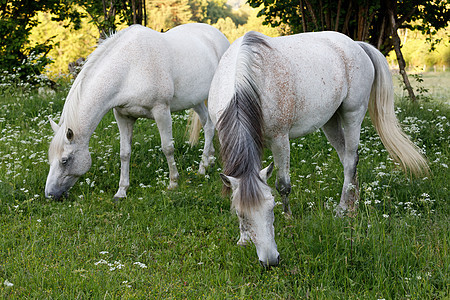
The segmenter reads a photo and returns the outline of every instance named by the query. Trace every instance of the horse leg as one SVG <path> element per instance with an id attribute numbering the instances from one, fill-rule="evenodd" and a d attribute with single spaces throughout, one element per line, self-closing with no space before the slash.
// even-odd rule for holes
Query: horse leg
<path id="1" fill-rule="evenodd" d="M 204 175 L 206 171 L 205 169 L 212 163 L 214 162 L 214 149 L 213 142 L 214 132 L 215 128 L 209 116 L 208 111 L 204 102 L 203 102 L 193 107 L 194 111 L 198 114 L 199 118 L 204 130 L 205 142 L 202 157 L 199 168 L 199 174 Z"/>
<path id="2" fill-rule="evenodd" d="M 114 108 L 114 114 L 118 125 L 120 136 L 120 149 L 121 169 L 119 185 L 119 188 L 117 192 L 114 196 L 114 199 L 118 199 L 125 198 L 127 190 L 129 186 L 129 171 L 131 152 L 132 133 L 134 124 L 137 119 L 123 115 Z"/>
<path id="3" fill-rule="evenodd" d="M 168 189 L 173 189 L 177 187 L 177 182 L 179 175 L 176 165 L 174 157 L 174 145 L 172 131 L 172 122 L 170 110 L 169 106 L 163 105 L 159 105 L 152 108 L 152 113 L 158 128 L 160 134 L 161 142 L 161 147 L 164 154 L 165 154 L 169 169 L 169 177 L 170 181 Z"/>
<path id="4" fill-rule="evenodd" d="M 272 141 L 272 145 L 271 147 L 274 159 L 275 164 L 278 168 L 277 173 L 276 188 L 282 198 L 285 217 L 290 218 L 293 216 L 291 211 L 288 197 L 291 191 L 290 176 L 289 177 L 290 163 L 290 150 L 289 137 L 287 134 L 276 138 Z"/>
<path id="5" fill-rule="evenodd" d="M 332 117 L 322 128 L 325 135 L 332 146 L 334 147 L 338 154 L 340 160 L 343 165 L 344 163 L 344 158 L 345 144 L 344 135 L 340 120 L 338 113 L 335 113 Z"/>
<path id="6" fill-rule="evenodd" d="M 357 177 L 357 166 L 359 158 L 358 153 L 358 147 L 360 136 L 361 125 L 363 120 L 365 111 L 360 111 L 348 112 L 344 114 L 342 119 L 343 127 L 343 131 L 345 146 L 342 160 L 344 169 L 344 182 L 340 202 L 337 209 L 337 215 L 341 217 L 346 210 L 351 214 L 355 212 L 359 201 L 359 187 Z"/>

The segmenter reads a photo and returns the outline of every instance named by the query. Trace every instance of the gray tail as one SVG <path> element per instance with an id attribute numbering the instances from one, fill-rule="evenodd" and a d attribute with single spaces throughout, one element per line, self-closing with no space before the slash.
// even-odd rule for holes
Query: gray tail
<path id="1" fill-rule="evenodd" d="M 218 121 L 218 133 L 221 145 L 221 156 L 224 167 L 223 171 L 225 175 L 241 179 L 239 197 L 240 201 L 239 206 L 244 209 L 257 205 L 261 197 L 258 185 L 261 180 L 259 177 L 259 172 L 261 168 L 261 160 L 264 144 L 263 121 L 263 115 L 260 100 L 260 95 L 254 70 L 260 68 L 262 50 L 270 48 L 263 35 L 253 32 L 249 32 L 244 37 L 242 41 L 237 59 L 235 81 L 235 92 L 228 106 Z M 224 186 L 224 191 L 228 193 L 229 189 Z"/>

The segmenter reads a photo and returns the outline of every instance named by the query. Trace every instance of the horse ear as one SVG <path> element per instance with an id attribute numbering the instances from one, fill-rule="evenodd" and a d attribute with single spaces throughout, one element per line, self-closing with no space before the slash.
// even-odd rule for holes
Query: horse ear
<path id="1" fill-rule="evenodd" d="M 220 173 L 221 178 L 225 186 L 234 190 L 238 186 L 239 182 L 239 179 L 229 176 L 226 175 L 222 173 Z"/>
<path id="2" fill-rule="evenodd" d="M 53 128 L 54 133 L 56 133 L 59 129 L 60 128 L 59 125 L 56 124 L 53 120 L 49 118 L 49 120 L 52 130 Z"/>
<path id="3" fill-rule="evenodd" d="M 274 168 L 274 164 L 272 161 L 271 164 L 267 167 L 261 170 L 259 174 L 261 179 L 265 182 L 271 177 Z"/>
<path id="4" fill-rule="evenodd" d="M 70 141 L 73 139 L 73 134 L 74 136 L 73 131 L 69 128 L 68 127 L 66 134 L 67 139 Z"/>

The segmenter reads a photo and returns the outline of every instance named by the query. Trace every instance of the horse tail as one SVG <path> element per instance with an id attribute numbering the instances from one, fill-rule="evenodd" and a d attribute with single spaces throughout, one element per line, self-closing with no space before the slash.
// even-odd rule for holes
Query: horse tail
<path id="1" fill-rule="evenodd" d="M 419 149 L 402 130 L 394 111 L 394 96 L 392 79 L 388 64 L 385 57 L 374 47 L 366 43 L 358 42 L 370 58 L 375 68 L 375 78 L 371 92 L 368 111 L 375 128 L 379 135 L 383 144 L 392 158 L 398 163 L 405 172 L 409 172 L 417 176 L 428 174 L 429 168 L 426 159 L 420 154 Z"/>
<path id="2" fill-rule="evenodd" d="M 260 68 L 262 49 L 271 49 L 263 35 L 253 32 L 249 32 L 244 36 L 237 55 L 234 89 L 234 94 L 229 104 L 219 119 L 217 127 L 221 148 L 220 152 L 223 163 L 223 174 L 240 179 L 240 193 L 237 198 L 238 203 L 233 203 L 244 210 L 259 204 L 261 197 L 261 192 L 258 186 L 261 181 L 259 174 L 264 143 L 263 122 L 263 115 L 261 107 L 259 90 L 256 77 L 255 69 Z M 228 192 L 230 188 L 224 187 L 224 192 Z"/>
<path id="3" fill-rule="evenodd" d="M 197 113 L 192 109 L 190 109 L 189 113 L 187 126 L 186 131 L 186 135 L 189 135 L 189 145 L 192 147 L 198 144 L 199 141 L 200 131 L 202 127 L 200 119 Z"/>

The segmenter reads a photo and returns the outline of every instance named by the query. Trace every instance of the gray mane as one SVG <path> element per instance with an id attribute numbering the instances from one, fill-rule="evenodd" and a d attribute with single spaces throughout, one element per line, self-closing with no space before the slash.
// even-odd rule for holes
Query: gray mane
<path id="1" fill-rule="evenodd" d="M 239 201 L 239 207 L 245 210 L 260 205 L 261 193 L 259 184 L 263 183 L 259 176 L 259 172 L 261 168 L 261 159 L 264 146 L 263 115 L 260 100 L 260 94 L 256 78 L 255 70 L 260 68 L 263 49 L 272 49 L 263 36 L 253 32 L 249 32 L 244 36 L 238 53 L 235 80 L 235 92 L 231 101 L 218 121 L 218 131 L 221 144 L 221 155 L 224 166 L 223 174 L 240 179 L 240 190 L 235 201 Z M 230 190 L 224 187 L 224 191 Z"/>

